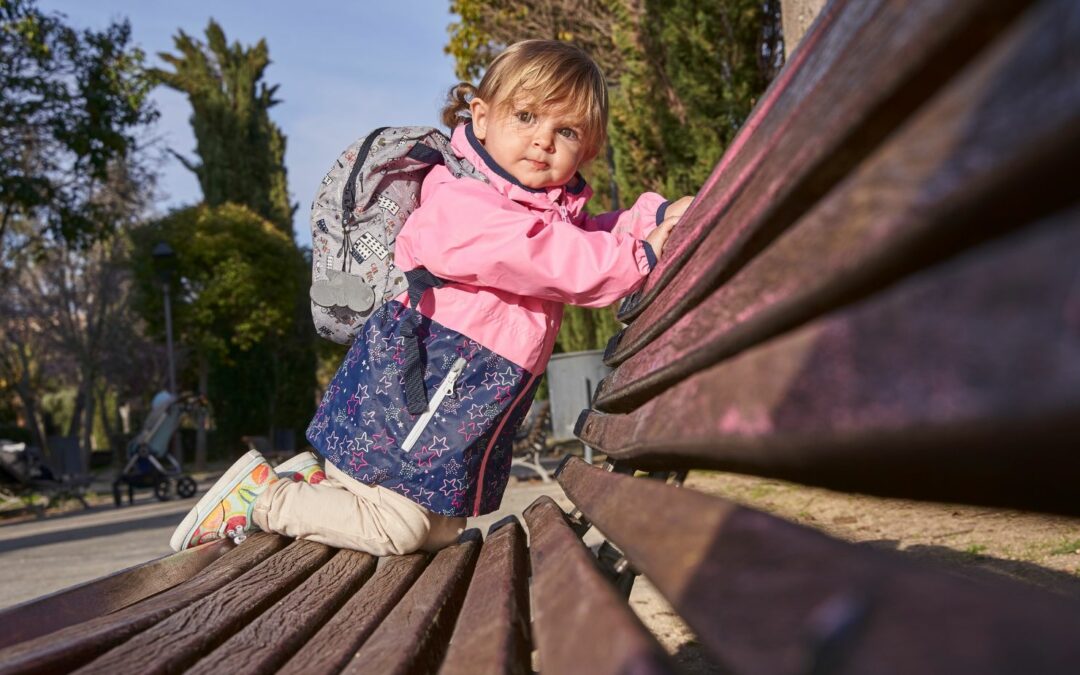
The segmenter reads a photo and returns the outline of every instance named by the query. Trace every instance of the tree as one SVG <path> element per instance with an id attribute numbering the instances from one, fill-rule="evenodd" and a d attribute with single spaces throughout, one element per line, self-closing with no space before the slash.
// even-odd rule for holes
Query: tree
<path id="1" fill-rule="evenodd" d="M 164 53 L 158 54 L 173 70 L 152 69 L 152 73 L 160 82 L 187 95 L 193 109 L 191 120 L 197 143 L 198 165 L 174 152 L 177 158 L 197 176 L 207 205 L 216 206 L 229 202 L 247 205 L 292 237 L 292 218 L 296 207 L 289 203 L 284 163 L 285 137 L 269 117 L 269 109 L 280 102 L 273 97 L 278 87 L 260 82 L 271 59 L 264 39 L 251 48 L 245 48 L 237 42 L 229 45 L 220 25 L 211 19 L 207 27 L 205 44 L 181 31 L 173 40 L 179 55 Z"/>
<path id="2" fill-rule="evenodd" d="M 34 248 L 58 240 L 79 246 L 108 234 L 126 207 L 121 200 L 103 201 L 93 199 L 118 163 L 131 163 L 137 148 L 137 132 L 157 115 L 147 99 L 150 84 L 142 71 L 143 52 L 129 45 L 131 27 L 126 21 L 111 23 L 104 31 L 77 31 L 64 24 L 60 16 L 41 13 L 31 0 L 3 0 L 0 4 L 0 247 L 6 253 L 11 247 Z M 17 236 L 12 236 L 12 223 L 21 218 L 25 224 Z M 3 272 L 11 270 L 7 260 Z"/>
<path id="3" fill-rule="evenodd" d="M 277 227 L 288 243 L 275 263 L 273 283 L 252 287 L 249 303 L 259 297 L 276 311 L 273 320 L 281 323 L 271 332 L 262 316 L 255 323 L 263 328 L 247 338 L 229 328 L 235 322 L 248 320 L 220 305 L 223 321 L 215 323 L 210 315 L 191 316 L 197 323 L 189 330 L 197 356 L 199 392 L 209 396 L 225 443 L 262 429 L 270 433 L 277 427 L 297 429 L 307 423 L 315 403 L 315 351 L 307 288 L 311 268 L 292 240 L 292 218 L 295 207 L 289 204 L 284 163 L 285 137 L 268 116 L 277 88 L 261 82 L 270 55 L 264 39 L 249 49 L 235 42 L 229 45 L 219 24 L 209 21 L 205 44 L 180 31 L 174 40 L 179 55 L 161 54 L 173 71 L 155 70 L 154 75 L 164 84 L 187 94 L 193 108 L 191 119 L 197 141 L 198 164 L 176 155 L 199 179 L 209 210 L 204 218 L 235 218 L 223 209 L 230 204 L 243 205 Z M 207 241 L 206 246 L 234 245 L 238 252 L 220 252 L 213 255 L 231 256 L 245 253 L 246 242 Z M 197 465 L 205 456 L 205 444 L 198 440 L 196 450 Z M 177 316 L 177 327 L 187 317 Z M 286 312 L 285 301 L 293 303 Z"/>
<path id="4" fill-rule="evenodd" d="M 614 9 L 618 4 L 612 0 L 546 0 L 522 2 L 518 0 L 450 0 L 450 11 L 461 19 L 449 26 L 450 39 L 444 50 L 455 59 L 455 73 L 461 80 L 478 81 L 490 61 L 508 45 L 524 39 L 551 39 L 572 42 L 591 54 L 610 81 L 615 80 L 622 74 L 622 62 L 619 54 L 613 50 L 610 38 L 616 18 Z"/>
<path id="5" fill-rule="evenodd" d="M 778 0 L 728 0 L 705 4 L 690 0 L 623 0 L 611 39 L 622 56 L 623 71 L 615 88 L 611 109 L 611 135 L 615 153 L 616 175 L 620 191 L 630 195 L 653 189 L 674 196 L 695 193 L 707 178 L 746 117 L 783 62 L 783 43 L 780 27 L 780 9 Z"/>
<path id="6" fill-rule="evenodd" d="M 106 402 L 131 395 L 134 389 L 144 391 L 154 373 L 161 371 L 153 366 L 154 348 L 146 342 L 130 306 L 130 276 L 127 270 L 128 242 L 123 233 L 124 224 L 117 232 L 80 247 L 58 244 L 19 257 L 0 293 L 0 313 L 5 317 L 0 326 L 0 379 L 10 383 L 21 404 L 22 414 L 36 445 L 48 451 L 42 419 L 42 402 L 46 394 L 65 390 L 75 392 L 66 428 L 57 431 L 79 439 L 83 453 L 89 453 L 96 419 L 109 419 Z"/>
<path id="7" fill-rule="evenodd" d="M 313 378 L 314 367 L 309 358 L 294 353 L 297 298 L 306 295 L 302 262 L 291 239 L 279 228 L 244 205 L 226 204 L 215 207 L 204 205 L 180 209 L 132 233 L 136 250 L 132 260 L 138 291 L 135 304 L 154 334 L 163 335 L 163 298 L 150 253 L 158 241 L 166 241 L 176 252 L 176 281 L 172 310 L 179 341 L 194 352 L 196 368 L 207 375 L 207 394 L 213 404 L 222 442 L 233 443 L 243 434 L 285 424 L 302 424 L 310 414 L 312 384 L 298 400 L 291 369 L 310 369 L 307 379 Z"/>

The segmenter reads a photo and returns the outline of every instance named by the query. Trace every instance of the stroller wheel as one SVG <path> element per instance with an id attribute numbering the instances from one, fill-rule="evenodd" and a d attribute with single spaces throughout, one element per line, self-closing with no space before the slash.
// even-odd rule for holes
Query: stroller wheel
<path id="1" fill-rule="evenodd" d="M 176 489 L 179 497 L 185 499 L 194 496 L 197 490 L 197 485 L 195 480 L 189 476 L 180 476 L 177 482 Z"/>
<path id="2" fill-rule="evenodd" d="M 171 497 L 171 480 L 163 478 L 154 484 L 154 493 L 157 499 L 161 501 L 168 501 Z"/>

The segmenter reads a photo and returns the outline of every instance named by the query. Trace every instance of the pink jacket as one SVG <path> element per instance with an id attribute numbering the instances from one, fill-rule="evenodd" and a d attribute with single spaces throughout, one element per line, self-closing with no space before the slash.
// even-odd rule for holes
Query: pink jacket
<path id="1" fill-rule="evenodd" d="M 454 178 L 445 167 L 437 166 L 429 172 L 422 185 L 421 204 L 404 225 L 395 243 L 395 265 L 405 272 L 422 266 L 449 284 L 428 291 L 419 304 L 420 312 L 434 321 L 462 333 L 533 374 L 541 373 L 549 360 L 562 319 L 563 303 L 598 308 L 608 306 L 638 288 L 655 262 L 643 239 L 662 219 L 667 203 L 658 193 L 643 193 L 630 209 L 590 217 L 582 210 L 593 192 L 579 177 L 579 187 L 536 190 L 521 185 L 490 158 L 467 124 L 458 126 L 452 134 L 452 149 L 479 169 L 491 182 Z M 396 299 L 407 304 L 407 293 Z"/>

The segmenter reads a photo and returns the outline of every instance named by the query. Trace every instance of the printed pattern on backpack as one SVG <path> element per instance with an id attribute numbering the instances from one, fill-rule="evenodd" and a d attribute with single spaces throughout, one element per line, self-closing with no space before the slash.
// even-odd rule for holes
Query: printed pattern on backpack
<path id="1" fill-rule="evenodd" d="M 404 407 L 404 338 L 401 334 L 402 317 L 413 310 L 393 300 L 372 314 L 326 391 L 306 434 L 309 441 L 327 460 L 361 482 L 394 490 L 433 512 L 449 516 L 481 515 L 497 509 L 510 474 L 514 433 L 526 415 L 540 379 L 469 338 L 424 317 L 418 331 L 426 357 L 424 379 L 429 398 L 428 413 L 412 416 Z"/>
<path id="2" fill-rule="evenodd" d="M 418 205 L 422 180 L 434 164 L 444 164 L 454 176 L 488 180 L 466 160 L 456 157 L 445 134 L 431 127 L 394 127 L 376 130 L 350 145 L 336 161 L 324 178 L 312 205 L 312 268 L 311 307 L 314 324 L 319 335 L 341 344 L 349 344 L 366 320 L 375 310 L 407 289 L 406 277 L 394 264 L 393 246 L 402 226 Z"/>

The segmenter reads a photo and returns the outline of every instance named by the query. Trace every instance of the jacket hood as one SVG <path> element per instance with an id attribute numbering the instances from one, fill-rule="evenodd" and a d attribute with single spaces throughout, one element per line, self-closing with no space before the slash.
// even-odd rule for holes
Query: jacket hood
<path id="1" fill-rule="evenodd" d="M 583 211 L 593 192 L 579 172 L 575 174 L 576 186 L 571 188 L 564 186 L 537 189 L 525 186 L 519 182 L 507 171 L 496 163 L 473 132 L 471 122 L 456 126 L 451 137 L 451 146 L 457 155 L 467 160 L 487 177 L 493 187 L 501 194 L 514 201 L 544 210 L 565 207 L 568 216 L 575 220 Z"/>

